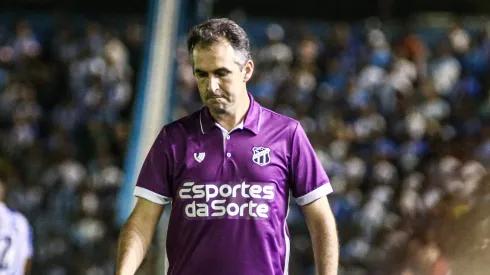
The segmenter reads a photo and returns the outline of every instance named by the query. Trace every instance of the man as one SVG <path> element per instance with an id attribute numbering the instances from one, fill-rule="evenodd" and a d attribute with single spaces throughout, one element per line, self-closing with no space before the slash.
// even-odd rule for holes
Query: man
<path id="1" fill-rule="evenodd" d="M 19 275 L 30 274 L 31 264 L 31 258 L 33 253 L 32 242 L 32 233 L 27 219 L 20 213 L 10 209 L 3 203 L 5 192 L 5 184 L 0 180 L 0 274 Z"/>
<path id="2" fill-rule="evenodd" d="M 311 235 L 316 265 L 318 274 L 337 274 L 338 246 L 335 222 L 326 197 L 332 190 L 329 180 L 314 152 L 303 129 L 297 121 L 275 113 L 260 106 L 247 92 L 246 83 L 252 76 L 254 65 L 250 55 L 250 45 L 245 31 L 230 19 L 212 19 L 192 28 L 188 38 L 188 49 L 200 95 L 205 107 L 191 115 L 163 127 L 144 162 L 133 194 L 139 198 L 130 217 L 122 229 L 119 244 L 116 275 L 133 275 L 142 261 L 154 234 L 156 225 L 166 204 L 172 202 L 168 233 L 167 249 L 169 264 L 168 274 L 239 275 L 244 274 L 288 274 L 289 246 L 289 237 L 286 220 L 290 192 L 303 209 Z"/>

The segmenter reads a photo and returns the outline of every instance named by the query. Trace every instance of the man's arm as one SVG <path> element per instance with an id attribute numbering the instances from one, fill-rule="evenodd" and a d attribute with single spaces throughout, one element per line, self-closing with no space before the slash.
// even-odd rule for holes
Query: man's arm
<path id="1" fill-rule="evenodd" d="M 30 275 L 31 273 L 31 262 L 32 264 L 31 258 L 30 258 L 26 260 L 25 263 L 24 271 L 24 275 Z"/>
<path id="2" fill-rule="evenodd" d="M 18 219 L 17 223 L 20 227 L 20 231 L 22 235 L 20 239 L 22 240 L 21 246 L 20 250 L 25 254 L 19 255 L 24 261 L 23 275 L 30 275 L 32 271 L 32 260 L 34 252 L 33 245 L 33 235 L 32 228 L 29 222 L 26 217 L 17 212 L 16 219 Z"/>
<path id="3" fill-rule="evenodd" d="M 303 211 L 311 237 L 316 267 L 318 275 L 337 275 L 338 270 L 339 252 L 339 246 L 335 219 L 330 207 L 327 197 L 325 196 L 309 204 L 301 206 Z"/>
<path id="4" fill-rule="evenodd" d="M 142 198 L 138 198 L 135 208 L 129 218 L 124 225 L 121 230 L 118 242 L 118 250 L 116 270 L 116 275 L 134 275 L 143 260 L 154 235 L 156 228 L 158 222 L 164 209 L 164 205 L 157 204 Z"/>

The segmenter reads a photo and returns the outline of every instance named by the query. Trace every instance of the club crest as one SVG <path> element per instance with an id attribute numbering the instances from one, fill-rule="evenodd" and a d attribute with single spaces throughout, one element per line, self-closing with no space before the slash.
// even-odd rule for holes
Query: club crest
<path id="1" fill-rule="evenodd" d="M 262 147 L 254 147 L 252 148 L 253 154 L 252 158 L 253 162 L 259 165 L 259 166 L 263 166 L 269 164 L 271 159 L 270 152 L 271 150 L 268 148 L 264 147 L 260 146 Z"/>

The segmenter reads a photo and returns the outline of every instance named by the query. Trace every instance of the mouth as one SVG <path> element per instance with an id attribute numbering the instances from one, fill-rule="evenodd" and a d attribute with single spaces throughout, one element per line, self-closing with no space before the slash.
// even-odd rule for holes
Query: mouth
<path id="1" fill-rule="evenodd" d="M 218 101 L 222 99 L 221 97 L 208 97 L 207 100 L 212 101 Z"/>

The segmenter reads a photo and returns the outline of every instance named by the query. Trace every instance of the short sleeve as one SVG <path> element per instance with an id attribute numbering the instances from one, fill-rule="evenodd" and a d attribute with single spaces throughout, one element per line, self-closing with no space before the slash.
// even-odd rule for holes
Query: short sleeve
<path id="1" fill-rule="evenodd" d="M 18 212 L 16 212 L 15 219 L 17 219 L 17 221 L 18 229 L 22 237 L 21 238 L 20 242 L 21 242 L 20 246 L 21 246 L 22 255 L 23 259 L 31 259 L 33 256 L 33 232 L 28 220 L 21 214 Z"/>
<path id="2" fill-rule="evenodd" d="M 26 236 L 27 234 L 26 240 L 27 238 L 26 245 L 26 250 L 25 248 L 26 253 L 26 257 L 27 259 L 31 259 L 33 256 L 33 234 L 32 229 L 28 224 L 27 229 Z"/>
<path id="3" fill-rule="evenodd" d="M 333 191 L 329 179 L 320 162 L 308 138 L 301 125 L 298 123 L 292 137 L 291 158 L 290 162 L 291 175 L 290 182 L 293 196 L 299 205 L 305 205 L 313 202 L 324 196 L 328 195 Z"/>
<path id="4" fill-rule="evenodd" d="M 166 134 L 166 130 L 164 127 L 156 139 L 147 155 L 140 171 L 134 192 L 134 196 L 143 198 L 158 204 L 168 204 L 171 200 L 171 191 L 173 161 L 170 142 Z"/>

